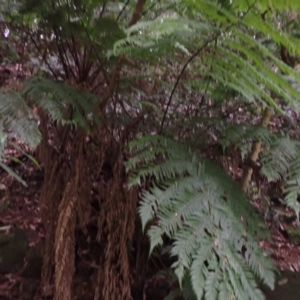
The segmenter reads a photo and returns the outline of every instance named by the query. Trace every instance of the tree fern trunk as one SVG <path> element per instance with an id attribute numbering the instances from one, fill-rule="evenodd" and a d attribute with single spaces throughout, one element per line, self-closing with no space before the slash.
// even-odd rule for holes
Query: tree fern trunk
<path id="1" fill-rule="evenodd" d="M 241 186 L 243 191 L 246 192 L 248 191 L 249 184 L 251 180 L 253 172 L 253 168 L 250 166 L 246 166 L 244 170 L 243 176 L 241 182 Z M 253 145 L 252 147 L 252 151 L 249 158 L 252 165 L 253 163 L 253 165 L 257 162 L 260 152 L 261 152 L 262 144 L 260 141 L 256 141 Z M 269 123 L 272 116 L 273 112 L 269 107 L 265 108 L 263 117 L 261 121 L 261 126 L 266 127 L 267 127 Z"/>

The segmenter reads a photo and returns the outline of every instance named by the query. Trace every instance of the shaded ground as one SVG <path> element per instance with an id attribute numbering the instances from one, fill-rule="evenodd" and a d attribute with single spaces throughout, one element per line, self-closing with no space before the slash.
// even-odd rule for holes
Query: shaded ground
<path id="1" fill-rule="evenodd" d="M 0 296 L 6 296 L 10 299 L 33 299 L 36 294 L 36 299 L 40 299 L 39 285 L 41 269 L 41 252 L 37 256 L 33 253 L 43 241 L 43 231 L 39 211 L 39 191 L 42 185 L 43 181 L 42 173 L 34 167 L 32 163 L 28 161 L 23 165 L 16 166 L 17 171 L 28 184 L 27 188 L 22 185 L 4 172 L 1 171 L 0 176 L 1 189 L 0 194 L 0 226 L 2 235 L 13 236 L 16 227 L 25 233 L 25 238 L 18 236 L 7 243 L 0 241 L 0 254 L 5 257 L 9 256 L 14 258 L 16 262 L 20 258 L 23 262 L 21 267 L 15 265 L 14 261 L 5 267 L 4 273 L 2 264 L 0 276 Z M 17 244 L 23 242 L 26 244 L 24 251 Z M 28 263 L 31 259 L 30 266 L 31 270 L 28 269 Z M 17 269 L 12 275 L 10 271 Z"/>
<path id="2" fill-rule="evenodd" d="M 267 300 L 297 300 L 299 299 L 300 291 L 300 284 L 299 286 L 300 278 L 300 274 L 299 272 L 283 271 L 281 274 L 281 278 L 279 279 L 278 280 L 274 291 L 266 290 L 264 291 L 266 296 Z"/>

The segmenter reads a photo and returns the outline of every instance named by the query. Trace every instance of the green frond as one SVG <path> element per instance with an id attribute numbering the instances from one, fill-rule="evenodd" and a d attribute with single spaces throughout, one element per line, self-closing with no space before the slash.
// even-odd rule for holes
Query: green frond
<path id="1" fill-rule="evenodd" d="M 244 125 L 238 125 L 232 124 L 222 131 L 222 136 L 220 140 L 221 145 L 224 151 L 228 147 L 233 145 L 240 150 L 243 158 L 248 154 L 254 141 L 261 141 L 264 147 L 264 151 L 261 153 L 260 160 L 262 166 L 259 173 L 266 178 L 269 182 L 281 180 L 284 182 L 284 191 L 285 203 L 296 212 L 297 217 L 300 211 L 300 206 L 298 200 L 297 200 L 300 193 L 300 161 L 299 157 L 300 149 L 300 145 L 298 140 L 291 139 L 288 135 L 276 134 L 272 133 L 267 129 L 260 126 Z"/>
<path id="2" fill-rule="evenodd" d="M 296 10 L 296 11 L 300 9 L 300 4 L 298 1 L 294 1 L 278 0 L 260 0 L 256 1 L 252 0 L 253 1 L 243 0 L 237 0 L 239 1 L 234 1 L 234 5 L 239 9 L 245 10 L 246 9 L 251 5 L 256 4 L 260 10 L 262 12 L 267 11 L 265 10 L 271 9 L 271 11 L 282 10 Z"/>
<path id="3" fill-rule="evenodd" d="M 240 282 L 238 274 L 235 273 L 231 268 L 227 268 L 227 272 L 229 276 L 229 280 L 231 280 L 227 283 L 231 285 L 234 292 L 234 295 L 237 300 L 248 300 L 250 299 L 247 293 L 244 293 L 242 292 L 243 288 L 241 282 Z M 260 299 L 259 299 L 257 300 L 262 300 Z"/>
<path id="4" fill-rule="evenodd" d="M 41 142 L 41 135 L 36 121 L 31 110 L 27 105 L 23 98 L 17 92 L 10 92 L 6 93 L 0 93 L 0 167 L 3 169 L 9 174 L 26 187 L 26 183 L 14 170 L 3 163 L 3 159 L 11 159 L 10 154 L 5 154 L 5 150 L 9 142 L 11 147 L 17 148 L 17 150 L 22 151 L 17 145 L 11 142 L 11 139 L 20 140 L 32 148 L 36 147 Z M 32 161 L 36 162 L 33 158 L 29 156 Z"/>
<path id="5" fill-rule="evenodd" d="M 3 126 L 3 130 L 11 136 L 15 136 L 19 139 L 26 142 L 30 147 L 36 147 L 39 143 L 41 139 L 41 135 L 39 131 L 38 126 L 34 118 L 31 110 L 26 103 L 19 93 L 13 91 L 6 93 L 0 93 L 0 120 L 2 120 Z"/>
<path id="6" fill-rule="evenodd" d="M 35 105 L 48 114 L 49 114 L 53 121 L 63 122 L 61 124 L 68 124 L 87 129 L 92 122 L 100 123 L 94 114 L 96 105 L 100 100 L 94 96 L 88 93 L 76 91 L 73 87 L 66 85 L 56 83 L 51 80 L 32 78 L 25 85 L 24 90 L 20 93 L 12 91 L 6 93 L 0 92 L 0 111 L 2 146 L 5 144 L 5 141 L 14 138 L 25 143 L 32 148 L 37 147 L 41 140 L 41 134 L 38 127 L 38 123 L 29 104 Z M 1 147 L 0 155 L 1 159 L 1 167 L 23 184 L 25 184 L 23 180 L 11 169 L 2 163 L 4 156 L 4 148 Z M 70 106 L 72 110 L 68 109 Z M 30 159 L 34 161 L 32 157 Z"/>
<path id="7" fill-rule="evenodd" d="M 269 181 L 275 181 L 281 178 L 286 178 L 288 173 L 292 171 L 291 165 L 293 161 L 296 157 L 299 152 L 300 148 L 299 147 L 300 145 L 298 141 L 293 140 L 286 136 L 287 137 L 279 137 L 273 141 L 267 149 L 263 152 L 262 157 L 262 163 L 263 165 L 261 170 L 261 174 L 265 176 Z"/>
<path id="8" fill-rule="evenodd" d="M 251 149 L 252 143 L 255 141 L 260 141 L 267 146 L 276 138 L 268 129 L 261 126 L 244 124 L 239 125 L 237 124 L 233 124 L 228 126 L 225 130 L 222 131 L 222 135 L 220 139 L 220 143 L 224 151 L 228 147 L 234 145 L 236 148 L 241 150 L 242 156 L 243 158 L 248 154 Z"/>
<path id="9" fill-rule="evenodd" d="M 173 240 L 171 255 L 177 259 L 173 265 L 174 271 L 181 284 L 186 276 L 190 276 L 193 289 L 198 299 L 205 295 L 206 299 L 216 299 L 216 297 L 226 293 L 235 295 L 238 299 L 263 299 L 262 294 L 257 288 L 255 278 L 262 280 L 271 287 L 274 285 L 274 269 L 270 261 L 266 259 L 257 244 L 258 239 L 261 233 L 257 234 L 257 224 L 261 222 L 259 218 L 246 200 L 244 195 L 236 184 L 222 172 L 220 168 L 213 163 L 194 154 L 192 150 L 169 139 L 157 136 L 147 136 L 137 140 L 130 144 L 133 156 L 126 166 L 132 178 L 139 176 L 139 180 L 153 178 L 157 184 L 143 193 L 139 213 L 144 227 L 155 218 L 159 224 L 151 226 L 148 232 L 151 244 L 151 252 L 154 247 L 163 243 L 162 236 L 166 235 Z M 148 155 L 143 156 L 143 151 L 147 151 L 150 149 L 157 154 L 148 161 Z M 220 280 L 227 274 L 228 282 L 225 290 Z M 138 172 L 142 167 L 143 173 Z M 242 253 L 246 250 L 246 254 Z"/>
<path id="10" fill-rule="evenodd" d="M 27 186 L 26 182 L 15 172 L 14 171 L 13 169 L 9 167 L 5 164 L 0 161 L 0 167 L 2 168 L 10 175 L 18 181 L 24 186 Z"/>
<path id="11" fill-rule="evenodd" d="M 85 92 L 79 92 L 74 88 L 66 84 L 55 83 L 54 81 L 45 79 L 32 78 L 27 82 L 23 91 L 23 95 L 44 111 L 49 114 L 53 121 L 63 122 L 61 124 L 67 124 L 74 125 L 77 127 L 82 127 L 86 129 L 89 127 L 87 117 L 89 114 L 93 115 L 93 121 L 100 122 L 93 113 L 95 105 L 99 101 L 95 96 Z M 68 113 L 67 111 L 68 106 L 72 107 L 73 111 Z"/>
<path id="12" fill-rule="evenodd" d="M 210 300 L 218 299 L 217 298 L 218 292 L 220 288 L 220 285 L 222 281 L 222 277 L 223 277 L 220 269 L 216 267 L 214 271 L 209 271 L 207 277 L 206 276 L 205 289 L 205 299 Z"/>
<path id="13" fill-rule="evenodd" d="M 299 220 L 300 208 L 300 204 L 298 200 L 299 199 L 300 191 L 300 157 L 299 152 L 300 154 L 300 149 L 298 148 L 297 154 L 293 159 L 289 165 L 288 173 L 286 177 L 287 178 L 285 182 L 284 191 L 283 191 L 285 196 L 284 200 L 287 206 L 291 208 L 295 211 L 298 222 Z"/>
<path id="14" fill-rule="evenodd" d="M 261 11 L 254 3 L 248 3 L 247 9 L 252 8 L 248 11 L 241 13 L 237 10 L 240 8 L 239 1 L 229 5 L 230 8 L 225 8 L 217 1 L 194 1 L 189 0 L 177 2 L 183 11 L 202 14 L 200 20 L 194 21 L 189 15 L 176 10 L 172 13 L 150 21 L 141 21 L 127 29 L 127 37 L 116 42 L 114 46 L 114 55 L 126 54 L 132 56 L 136 59 L 143 59 L 144 64 L 157 59 L 159 53 L 160 61 L 164 65 L 163 59 L 173 54 L 175 61 L 184 57 L 184 61 L 191 60 L 189 64 L 195 68 L 202 68 L 198 72 L 202 74 L 198 86 L 203 82 L 203 77 L 210 77 L 213 82 L 232 88 L 249 101 L 254 102 L 258 100 L 267 105 L 275 108 L 282 113 L 283 112 L 271 95 L 275 94 L 288 102 L 294 107 L 299 109 L 298 99 L 300 98 L 300 91 L 294 88 L 282 74 L 286 74 L 299 80 L 300 75 L 275 56 L 271 50 L 266 47 L 260 39 L 253 38 L 253 36 L 269 36 L 274 43 L 285 46 L 293 54 L 299 53 L 300 41 L 279 30 L 268 20 L 262 20 Z M 277 67 L 280 72 L 274 72 Z M 193 61 L 194 54 L 198 54 Z M 193 81 L 195 86 L 197 79 Z"/>
<path id="15" fill-rule="evenodd" d="M 167 56 L 171 52 L 177 51 L 189 55 L 190 53 L 189 49 L 194 39 L 193 33 L 197 30 L 198 34 L 207 35 L 217 29 L 205 22 L 197 22 L 179 16 L 175 14 L 177 16 L 165 16 L 162 18 L 158 18 L 151 21 L 141 21 L 126 30 L 127 37 L 116 42 L 113 51 L 109 52 L 109 56 L 113 55 L 116 56 L 123 54 L 129 54 L 132 56 L 141 56 L 147 53 L 147 58 L 150 62 L 152 57 L 155 58 L 159 52 L 161 56 Z"/>
<path id="16" fill-rule="evenodd" d="M 263 293 L 258 289 L 255 280 L 254 272 L 250 272 L 248 268 L 245 268 L 245 265 L 243 260 L 240 255 L 237 255 L 237 253 L 234 248 L 233 250 L 230 245 L 226 245 L 224 251 L 225 255 L 224 259 L 227 259 L 229 263 L 228 264 L 231 269 L 232 269 L 232 273 L 235 274 L 238 279 L 239 284 L 241 284 L 242 290 L 243 288 L 246 292 L 248 299 L 254 300 L 257 299 L 264 299 Z"/>
<path id="17" fill-rule="evenodd" d="M 261 14 L 258 10 L 257 12 L 246 14 L 244 18 L 242 18 L 242 24 L 249 28 L 252 28 L 254 32 L 259 32 L 265 36 L 269 36 L 274 42 L 280 45 L 285 45 L 288 50 L 294 55 L 295 53 L 299 53 L 299 40 L 293 38 L 286 33 L 281 30 L 279 35 L 278 29 L 274 24 L 265 20 L 261 17 Z"/>
<path id="18" fill-rule="evenodd" d="M 232 297 L 230 296 L 234 294 L 229 292 L 231 291 L 229 290 L 230 286 L 229 287 L 228 283 L 224 277 L 223 276 L 223 280 L 220 285 L 219 289 L 218 298 L 217 298 L 218 300 L 229 299 Z"/>

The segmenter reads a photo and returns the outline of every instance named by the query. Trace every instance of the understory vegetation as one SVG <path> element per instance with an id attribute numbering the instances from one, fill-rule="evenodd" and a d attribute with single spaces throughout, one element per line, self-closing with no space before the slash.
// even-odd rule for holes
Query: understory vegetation
<path id="1" fill-rule="evenodd" d="M 265 299 L 260 286 L 274 287 L 277 270 L 271 259 L 259 246 L 260 240 L 270 240 L 269 230 L 264 219 L 264 212 L 257 212 L 250 203 L 254 199 L 262 201 L 262 186 L 274 191 L 278 188 L 280 201 L 293 212 L 295 227 L 299 222 L 300 154 L 299 131 L 300 95 L 300 2 L 277 0 L 171 0 L 166 1 L 142 0 L 132 1 L 74 0 L 14 1 L 0 0 L 0 25 L 2 37 L 0 41 L 0 166 L 23 185 L 28 185 L 9 162 L 21 163 L 18 158 L 9 156 L 8 148 L 15 148 L 35 164 L 44 173 L 39 205 L 45 237 L 42 274 L 43 287 L 54 286 L 52 296 L 57 300 L 75 299 L 74 284 L 80 260 L 85 260 L 84 272 L 90 277 L 91 299 L 116 300 L 143 299 L 149 280 L 159 274 L 166 274 L 168 288 L 165 299 L 254 300 Z M 84 256 L 87 247 L 92 254 Z"/>

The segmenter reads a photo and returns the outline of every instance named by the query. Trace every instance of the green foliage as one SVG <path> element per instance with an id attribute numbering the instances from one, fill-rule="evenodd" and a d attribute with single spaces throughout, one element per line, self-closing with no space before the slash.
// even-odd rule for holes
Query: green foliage
<path id="1" fill-rule="evenodd" d="M 202 0 L 146 1 L 139 21 L 132 26 L 128 26 L 137 1 L 78 0 L 74 1 L 14 1 L 10 11 L 9 1 L 0 0 L 0 13 L 18 42 L 23 34 L 30 37 L 26 42 L 29 58 L 46 65 L 53 56 L 62 75 L 76 83 L 83 82 L 98 95 L 77 91 L 81 86 L 73 87 L 50 80 L 33 78 L 27 82 L 21 94 L 11 92 L 0 95 L 0 154 L 2 161 L 6 144 L 12 135 L 34 147 L 39 143 L 41 137 L 29 107 L 33 104 L 49 115 L 52 121 L 71 126 L 75 130 L 79 127 L 89 130 L 91 124 L 102 124 L 95 114 L 103 93 L 112 95 L 103 110 L 107 128 L 117 143 L 139 134 L 162 132 L 172 139 L 152 135 L 129 143 L 133 155 L 126 166 L 131 174 L 131 184 L 149 184 L 151 188 L 143 192 L 139 213 L 145 230 L 150 223 L 151 249 L 163 243 L 164 237 L 168 236 L 172 242 L 171 254 L 176 258 L 173 268 L 182 286 L 182 294 L 187 299 L 263 299 L 261 292 L 257 289 L 256 280 L 261 280 L 271 288 L 274 284 L 274 270 L 269 259 L 265 258 L 257 245 L 262 230 L 259 226 L 262 222 L 254 213 L 245 196 L 226 174 L 213 163 L 199 154 L 203 149 L 220 145 L 225 149 L 233 145 L 240 150 L 243 159 L 249 154 L 253 142 L 258 140 L 263 143 L 264 151 L 260 159 L 262 164 L 261 174 L 271 181 L 283 178 L 286 182 L 286 203 L 299 214 L 298 196 L 300 177 L 299 144 L 285 135 L 276 135 L 259 126 L 253 126 L 251 117 L 248 125 L 232 124 L 235 120 L 223 115 L 223 109 L 233 103 L 242 106 L 250 104 L 252 108 L 273 107 L 276 112 L 285 113 L 279 102 L 286 102 L 291 108 L 300 111 L 300 74 L 279 58 L 281 45 L 293 56 L 300 55 L 299 33 L 285 30 L 280 17 L 287 9 L 285 0 Z M 130 123 L 135 129 L 137 116 L 143 115 L 143 123 L 125 137 L 120 132 Z M 290 10 L 300 11 L 299 0 L 293 0 L 288 3 Z M 22 57 L 22 64 L 26 64 L 26 58 Z"/>
<path id="2" fill-rule="evenodd" d="M 191 67 L 197 69 L 201 67 L 201 74 L 198 84 L 209 78 L 213 82 L 217 82 L 233 89 L 243 96 L 244 100 L 252 102 L 259 100 L 280 110 L 271 94 L 277 95 L 299 109 L 299 103 L 294 99 L 299 99 L 300 93 L 290 85 L 280 72 L 275 73 L 270 66 L 276 65 L 282 73 L 288 74 L 299 82 L 299 74 L 279 60 L 259 39 L 252 36 L 269 35 L 276 43 L 284 45 L 294 54 L 300 53 L 299 40 L 291 37 L 284 33 L 277 30 L 273 23 L 268 19 L 263 21 L 260 11 L 249 5 L 249 10 L 238 15 L 237 10 L 227 10 L 218 5 L 217 1 L 202 1 L 180 1 L 181 12 L 177 11 L 150 21 L 142 21 L 125 30 L 127 37 L 116 42 L 114 46 L 114 51 L 109 54 L 117 55 L 124 54 L 151 62 L 159 57 L 161 61 L 172 54 L 180 59 L 185 55 Z M 196 21 L 194 17 L 201 12 L 201 18 Z M 197 81 L 193 80 L 194 87 Z M 198 56 L 202 59 L 196 60 Z M 235 4 L 239 6 L 239 1 Z"/>
<path id="3" fill-rule="evenodd" d="M 151 189 L 143 191 L 139 213 L 144 229 L 150 224 L 148 233 L 151 243 L 151 250 L 158 245 L 162 244 L 165 235 L 172 240 L 171 256 L 177 257 L 173 267 L 180 282 L 189 277 L 197 299 L 201 299 L 205 294 L 205 299 L 230 299 L 223 296 L 230 295 L 239 299 L 265 299 L 256 284 L 255 279 L 259 279 L 272 288 L 274 287 L 274 268 L 270 260 L 265 257 L 256 243 L 263 232 L 257 228 L 263 221 L 257 216 L 239 188 L 218 166 L 206 159 L 202 158 L 186 146 L 159 136 L 147 136 L 130 143 L 130 149 L 133 156 L 127 164 L 127 169 L 131 175 L 131 184 L 140 184 L 151 179 Z"/>
<path id="4" fill-rule="evenodd" d="M 299 221 L 300 205 L 298 199 L 300 192 L 300 145 L 299 141 L 291 139 L 287 136 L 283 136 L 283 137 L 276 139 L 270 146 L 263 154 L 262 159 L 263 166 L 261 170 L 261 173 L 266 176 L 269 181 L 274 181 L 279 180 L 283 182 L 283 186 L 284 200 L 287 206 L 291 208 L 295 211 L 297 218 Z"/>
<path id="5" fill-rule="evenodd" d="M 13 13 L 17 11 L 20 7 L 20 2 L 16 0 L 11 1 L 9 0 L 0 0 L 0 17 L 2 17 L 6 14 L 9 13 Z"/>
<path id="6" fill-rule="evenodd" d="M 99 122 L 99 119 L 95 115 L 95 105 L 100 102 L 99 98 L 89 93 L 77 91 L 74 87 L 66 84 L 56 83 L 54 81 L 45 79 L 32 78 L 27 82 L 23 91 L 23 95 L 49 115 L 53 121 L 62 122 L 62 124 L 66 124 L 75 125 L 75 127 L 81 127 L 87 129 L 88 131 L 89 127 L 87 118 L 90 114 L 90 119 L 95 122 Z"/>
<path id="7" fill-rule="evenodd" d="M 7 160 L 13 159 L 4 152 L 8 144 L 12 147 L 16 148 L 17 146 L 10 141 L 13 139 L 25 142 L 28 146 L 32 148 L 36 147 L 39 143 L 41 139 L 41 135 L 39 131 L 38 126 L 29 107 L 27 105 L 24 100 L 19 93 L 13 91 L 6 93 L 0 93 L 0 121 L 1 119 L 0 128 L 0 167 L 4 169 L 8 173 L 15 178 L 24 185 L 27 185 L 22 178 L 2 161 Z"/>
<path id="8" fill-rule="evenodd" d="M 6 93 L 0 93 L 0 119 L 2 122 L 3 130 L 8 133 L 13 132 L 17 139 L 24 141 L 31 147 L 35 147 L 39 144 L 41 136 L 38 129 L 38 126 L 34 119 L 30 109 L 24 100 L 19 93 L 13 91 Z"/>
<path id="9" fill-rule="evenodd" d="M 239 149 L 241 153 L 242 159 L 245 159 L 250 152 L 252 147 L 253 142 L 258 140 L 267 145 L 269 145 L 275 137 L 269 130 L 265 128 L 260 126 L 255 126 L 246 124 L 242 124 L 236 125 L 237 124 L 232 124 L 223 130 L 219 141 L 223 149 L 223 151 L 230 146 L 234 145 L 238 149 Z"/>
<path id="10" fill-rule="evenodd" d="M 64 125 L 70 125 L 76 128 L 80 127 L 89 132 L 91 124 L 99 124 L 100 121 L 95 114 L 95 108 L 97 103 L 99 103 L 99 98 L 87 92 L 79 92 L 69 85 L 56 83 L 51 80 L 44 79 L 32 78 L 26 83 L 22 93 L 13 91 L 5 93 L 0 93 L 0 153 L 0 166 L 24 185 L 26 184 L 11 168 L 2 163 L 6 159 L 13 159 L 4 153 L 8 142 L 10 146 L 22 151 L 17 145 L 11 142 L 12 139 L 23 142 L 31 148 L 37 147 L 41 140 L 41 134 L 38 127 L 38 122 L 29 105 L 34 105 L 50 116 L 51 121 L 60 122 Z M 39 164 L 32 156 L 28 157 L 37 165 Z"/>
<path id="11" fill-rule="evenodd" d="M 7 133 L 11 133 L 18 139 L 25 142 L 31 147 L 35 147 L 39 144 L 41 137 L 37 124 L 29 104 L 36 106 L 49 115 L 52 121 L 84 128 L 88 131 L 90 122 L 100 122 L 95 113 L 95 106 L 100 101 L 98 97 L 86 92 L 81 92 L 66 84 L 55 83 L 53 80 L 33 78 L 26 83 L 22 93 L 12 92 L 4 93 L 0 93 L 0 119 L 2 120 L 3 128 L 2 130 Z"/>
<path id="12" fill-rule="evenodd" d="M 245 125 L 233 125 L 229 126 L 222 133 L 221 139 L 219 141 L 224 150 L 233 145 L 239 150 L 244 160 L 250 152 L 252 143 L 256 141 L 261 141 L 263 145 L 264 149 L 260 157 L 259 163 L 261 164 L 260 174 L 270 182 L 274 182 L 278 181 L 282 182 L 285 203 L 295 211 L 297 218 L 299 218 L 300 206 L 298 199 L 300 192 L 300 145 L 299 141 L 291 138 L 286 134 L 274 134 L 267 129 L 259 126 Z"/>

